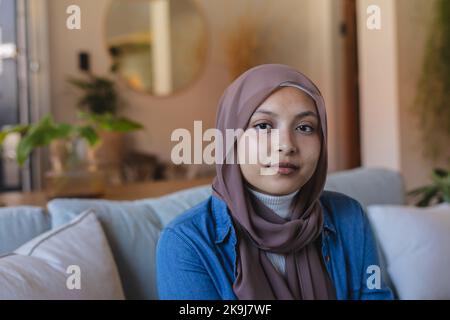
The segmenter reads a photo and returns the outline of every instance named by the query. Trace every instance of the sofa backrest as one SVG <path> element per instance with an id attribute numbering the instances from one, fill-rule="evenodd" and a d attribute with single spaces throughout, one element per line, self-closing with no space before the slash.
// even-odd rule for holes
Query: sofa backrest
<path id="1" fill-rule="evenodd" d="M 405 204 L 405 196 L 404 183 L 401 174 L 392 170 L 381 168 L 358 168 L 334 173 L 328 175 L 325 187 L 326 190 L 339 192 L 347 195 L 359 201 L 364 208 L 372 204 L 384 204 L 401 205 Z"/>
<path id="2" fill-rule="evenodd" d="M 40 234 L 50 229 L 50 217 L 43 208 L 30 206 L 21 206 L 19 207 L 8 207 L 0 208 L 0 255 L 6 254 L 18 248 L 23 244 L 36 237 Z"/>
<path id="3" fill-rule="evenodd" d="M 388 169 L 378 168 L 357 168 L 329 174 L 326 181 L 325 190 L 328 190 L 343 193 L 359 201 L 364 208 L 372 204 L 405 204 L 405 196 L 404 185 L 402 177 L 399 173 Z M 149 203 L 153 208 L 159 218 L 163 226 L 167 225 L 171 220 L 183 212 L 204 200 L 211 194 L 211 186 L 207 185 L 188 189 L 177 192 L 158 198 L 147 200 L 142 200 L 136 203 Z"/>
<path id="4" fill-rule="evenodd" d="M 155 279 L 155 251 L 160 230 L 178 215 L 209 197 L 211 193 L 211 186 L 207 185 L 188 189 L 157 198 L 145 199 L 134 201 L 116 201 L 69 199 L 57 199 L 49 202 L 48 207 L 52 217 L 52 226 L 55 227 L 67 222 L 72 218 L 89 208 L 94 208 L 105 231 L 118 267 L 124 289 L 125 295 L 128 299 L 157 299 Z M 404 204 L 403 180 L 399 174 L 390 170 L 374 168 L 359 168 L 328 175 L 326 189 L 344 193 L 358 200 L 364 207 L 370 204 Z"/>

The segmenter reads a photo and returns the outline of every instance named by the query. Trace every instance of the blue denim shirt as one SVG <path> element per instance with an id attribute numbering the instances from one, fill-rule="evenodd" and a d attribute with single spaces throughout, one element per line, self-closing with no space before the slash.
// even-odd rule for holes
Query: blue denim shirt
<path id="1" fill-rule="evenodd" d="M 156 257 L 157 286 L 160 299 L 171 299 L 232 300 L 237 299 L 232 288 L 236 275 L 236 235 L 226 203 L 213 195 L 206 200 L 176 218 L 164 228 L 158 241 Z M 336 298 L 341 299 L 393 299 L 391 289 L 386 287 L 379 271 L 378 253 L 372 232 L 368 221 L 360 204 L 355 200 L 341 193 L 324 191 L 319 199 L 324 211 L 324 226 L 322 234 L 322 255 L 328 272 L 336 290 Z"/>

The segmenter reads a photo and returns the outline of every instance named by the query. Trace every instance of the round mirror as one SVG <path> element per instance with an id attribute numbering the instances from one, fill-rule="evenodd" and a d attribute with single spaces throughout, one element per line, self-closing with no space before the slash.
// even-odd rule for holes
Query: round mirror
<path id="1" fill-rule="evenodd" d="M 112 70 L 120 75 L 131 88 L 158 96 L 165 96 L 171 94 L 188 86 L 197 78 L 205 62 L 207 47 L 207 36 L 206 23 L 203 15 L 193 0 L 112 0 L 106 22 L 106 39 L 107 47 L 112 59 Z"/>

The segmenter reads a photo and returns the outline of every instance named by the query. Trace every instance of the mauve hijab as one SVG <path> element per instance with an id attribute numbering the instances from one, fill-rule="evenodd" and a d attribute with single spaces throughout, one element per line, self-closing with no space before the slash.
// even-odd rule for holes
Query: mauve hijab
<path id="1" fill-rule="evenodd" d="M 227 204 L 237 235 L 237 273 L 233 288 L 236 295 L 240 300 L 299 299 L 335 299 L 335 291 L 322 260 L 320 241 L 323 224 L 323 214 L 319 199 L 324 187 L 327 171 L 327 124 L 324 100 L 319 90 L 310 79 L 301 73 L 285 65 L 275 64 L 268 64 L 255 67 L 245 72 L 226 89 L 219 102 L 216 125 L 225 138 L 225 129 L 241 129 L 245 130 L 253 113 L 270 94 L 284 86 L 295 87 L 309 95 L 314 100 L 320 119 L 321 135 L 321 153 L 314 174 L 293 199 L 291 217 L 287 221 L 280 217 L 254 197 L 246 189 L 244 180 L 238 163 L 216 163 L 217 174 L 213 182 L 213 194 L 221 199 Z M 267 257 L 264 251 L 286 255 L 286 278 L 279 273 Z M 235 139 L 234 148 L 235 156 L 237 151 Z"/>

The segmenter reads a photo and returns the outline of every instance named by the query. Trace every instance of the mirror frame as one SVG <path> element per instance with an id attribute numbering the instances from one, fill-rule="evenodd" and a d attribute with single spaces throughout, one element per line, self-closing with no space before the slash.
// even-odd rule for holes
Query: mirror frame
<path id="1" fill-rule="evenodd" d="M 203 7 L 198 2 L 198 0 L 190 0 L 197 10 L 205 25 L 205 50 L 204 61 L 196 74 L 187 85 L 181 88 L 174 90 L 169 94 L 165 95 L 154 95 L 151 91 L 143 90 L 132 87 L 120 73 L 111 71 L 111 67 L 114 61 L 109 51 L 107 43 L 107 20 L 111 11 L 112 3 L 115 0 L 109 0 L 105 8 L 102 23 L 102 38 L 103 48 L 106 54 L 108 62 L 108 74 L 112 74 L 117 80 L 117 82 L 123 83 L 126 88 L 133 92 L 146 95 L 156 99 L 165 99 L 178 96 L 184 93 L 198 83 L 205 72 L 211 55 L 211 49 L 212 41 L 210 25 Z M 153 0 L 121 0 L 124 1 L 146 1 L 148 2 Z"/>

